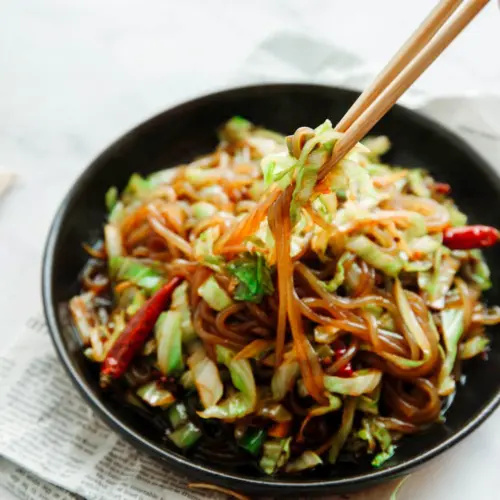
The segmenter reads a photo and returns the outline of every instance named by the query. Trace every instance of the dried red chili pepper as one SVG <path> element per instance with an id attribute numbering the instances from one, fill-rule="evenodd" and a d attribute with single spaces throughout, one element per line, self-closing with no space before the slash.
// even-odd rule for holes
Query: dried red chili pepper
<path id="1" fill-rule="evenodd" d="M 335 359 L 337 360 L 344 356 L 347 351 L 346 345 L 341 341 L 337 341 L 335 345 L 336 347 L 334 350 Z M 350 377 L 353 373 L 353 369 L 350 360 L 347 364 L 336 372 L 335 375 L 339 377 Z"/>
<path id="2" fill-rule="evenodd" d="M 489 247 L 498 242 L 500 238 L 500 234 L 498 230 L 489 226 L 476 225 L 472 226 L 455 227 L 446 229 L 443 233 L 443 244 L 449 248 L 455 250 L 465 250 Z"/>
<path id="3" fill-rule="evenodd" d="M 112 379 L 116 379 L 123 375 L 127 369 L 134 356 L 143 346 L 149 334 L 153 328 L 159 316 L 165 309 L 174 290 L 182 281 L 182 277 L 174 277 L 151 297 L 137 312 L 130 320 L 121 334 L 110 349 L 104 361 L 101 366 L 100 377 L 100 383 L 102 387 L 106 387 Z"/>
<path id="4" fill-rule="evenodd" d="M 449 184 L 440 182 L 435 182 L 432 187 L 435 192 L 441 194 L 447 195 L 451 193 L 451 187 Z"/>
<path id="5" fill-rule="evenodd" d="M 336 373 L 336 376 L 347 378 L 347 377 L 351 377 L 353 373 L 353 369 L 350 361 L 347 364 Z"/>

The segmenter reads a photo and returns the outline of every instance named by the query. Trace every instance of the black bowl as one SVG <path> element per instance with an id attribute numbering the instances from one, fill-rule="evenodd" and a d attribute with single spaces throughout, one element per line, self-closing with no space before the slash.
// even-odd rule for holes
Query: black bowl
<path id="1" fill-rule="evenodd" d="M 45 314 L 56 349 L 71 379 L 92 408 L 114 429 L 135 446 L 194 479 L 221 484 L 236 490 L 271 495 L 345 492 L 368 486 L 406 473 L 452 446 L 478 426 L 500 402 L 500 343 L 494 341 L 487 361 L 475 360 L 466 366 L 467 383 L 460 387 L 443 425 L 435 425 L 426 433 L 408 438 L 398 448 L 394 457 L 379 469 L 373 469 L 369 464 L 336 466 L 306 478 L 272 478 L 236 467 L 222 467 L 209 462 L 185 457 L 164 443 L 160 432 L 132 411 L 102 392 L 99 387 L 95 368 L 83 356 L 80 343 L 67 311 L 68 300 L 78 291 L 77 276 L 87 258 L 80 243 L 99 236 L 105 215 L 104 194 L 111 184 L 123 188 L 131 174 L 137 171 L 145 174 L 190 160 L 213 149 L 217 141 L 215 132 L 218 126 L 235 114 L 242 115 L 253 122 L 284 133 L 290 133 L 303 124 L 316 126 L 328 117 L 334 122 L 342 116 L 359 94 L 347 90 L 320 86 L 286 84 L 256 86 L 220 92 L 182 104 L 145 122 L 114 143 L 93 162 L 77 181 L 64 200 L 56 215 L 48 237 L 43 264 L 43 295 Z M 388 135 L 394 143 L 389 162 L 409 167 L 426 167 L 439 180 L 449 182 L 460 207 L 470 215 L 470 220 L 500 227 L 500 213 L 496 208 L 500 195 L 500 184 L 491 167 L 458 137 L 441 126 L 412 111 L 395 106 L 373 131 Z M 496 250 L 486 253 L 492 270 L 493 283 L 499 283 L 500 257 Z M 500 288 L 495 287 L 488 298 L 492 303 L 500 303 Z"/>

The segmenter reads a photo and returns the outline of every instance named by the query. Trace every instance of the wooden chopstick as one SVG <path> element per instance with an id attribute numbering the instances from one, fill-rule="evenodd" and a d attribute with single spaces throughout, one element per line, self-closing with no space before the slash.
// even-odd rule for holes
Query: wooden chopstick
<path id="1" fill-rule="evenodd" d="M 412 35 L 377 76 L 367 89 L 362 93 L 337 125 L 335 130 L 341 132 L 345 132 L 363 112 L 374 99 L 378 97 L 391 81 L 400 74 L 400 73 L 423 48 L 456 10 L 463 0 L 442 0 L 431 12 Z"/>
<path id="2" fill-rule="evenodd" d="M 396 102 L 399 98 L 432 63 L 441 53 L 487 4 L 489 0 L 469 0 L 450 22 L 442 29 L 412 61 L 380 94 L 361 114 L 357 120 L 349 128 L 341 139 L 336 143 L 331 158 L 321 167 L 318 177 L 318 182 L 321 182 L 337 162 L 345 156 L 387 112 Z"/>

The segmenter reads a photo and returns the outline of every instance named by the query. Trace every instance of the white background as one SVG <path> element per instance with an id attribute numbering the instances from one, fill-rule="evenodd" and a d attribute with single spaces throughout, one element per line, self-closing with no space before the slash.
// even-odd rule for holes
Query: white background
<path id="1" fill-rule="evenodd" d="M 226 0 L 3 0 L 0 5 L 0 169 L 18 173 L 17 185 L 0 204 L 0 308 L 1 316 L 0 343 L 8 343 L 19 328 L 21 319 L 12 313 L 14 305 L 39 294 L 40 254 L 51 217 L 69 185 L 95 155 L 124 131 L 151 115 L 182 100 L 229 85 L 238 79 L 242 64 L 260 44 L 277 32 L 284 30 L 304 36 L 313 35 L 352 52 L 376 68 L 381 67 L 435 3 L 429 0 Z M 494 430 L 500 425 L 500 415 L 498 411 L 480 429 L 458 446 L 411 477 L 402 488 L 400 499 L 494 499 L 500 490 L 500 434 Z M 500 13 L 495 5 L 489 5 L 479 17 L 419 81 L 419 89 L 446 94 L 500 92 Z M 8 264 L 14 254 L 25 255 L 23 269 Z M 0 498 L 10 498 L 1 491 Z"/>

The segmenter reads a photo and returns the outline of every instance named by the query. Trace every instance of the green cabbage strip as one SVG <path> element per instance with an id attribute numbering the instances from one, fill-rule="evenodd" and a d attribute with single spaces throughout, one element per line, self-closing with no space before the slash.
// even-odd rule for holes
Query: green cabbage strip
<path id="1" fill-rule="evenodd" d="M 293 419 L 292 414 L 286 409 L 284 405 L 270 400 L 267 400 L 262 403 L 257 410 L 256 415 L 280 423 L 290 421 Z"/>
<path id="2" fill-rule="evenodd" d="M 234 116 L 226 122 L 219 132 L 219 139 L 222 141 L 226 141 L 230 143 L 241 141 L 247 139 L 249 136 L 251 131 L 254 127 L 252 123 L 244 118 L 240 116 Z"/>
<path id="3" fill-rule="evenodd" d="M 260 468 L 268 475 L 272 475 L 289 461 L 291 438 L 287 438 L 285 439 L 272 439 L 265 442 L 263 446 L 263 454 L 259 464 Z"/>
<path id="4" fill-rule="evenodd" d="M 331 293 L 334 293 L 337 289 L 340 286 L 344 283 L 345 277 L 345 263 L 350 257 L 351 259 L 352 254 L 348 252 L 344 252 L 341 256 L 337 262 L 336 267 L 336 271 L 334 276 L 329 282 L 325 284 L 326 289 Z"/>
<path id="5" fill-rule="evenodd" d="M 456 259 L 446 254 L 442 256 L 440 251 L 443 247 L 436 252 L 433 273 L 427 276 L 424 275 L 420 277 L 420 282 L 423 286 L 426 302 L 435 309 L 443 309 L 445 304 L 445 298 L 453 283 L 454 278 L 460 267 L 460 262 Z"/>
<path id="6" fill-rule="evenodd" d="M 355 162 L 353 161 L 344 159 L 339 166 L 347 180 L 348 189 L 351 196 L 365 209 L 374 207 L 377 203 L 379 199 L 379 195 L 373 185 L 372 180 L 367 170 Z"/>
<path id="7" fill-rule="evenodd" d="M 467 216 L 458 209 L 452 200 L 446 200 L 443 204 L 448 211 L 450 218 L 450 222 L 452 226 L 457 227 L 465 226 L 467 223 Z"/>
<path id="8" fill-rule="evenodd" d="M 319 325 L 314 330 L 314 339 L 316 343 L 323 344 L 331 344 L 343 333 L 340 328 L 335 327 L 330 325 Z"/>
<path id="9" fill-rule="evenodd" d="M 331 464 L 335 463 L 348 437 L 352 430 L 357 403 L 356 398 L 347 397 L 345 401 L 340 428 L 335 435 L 330 449 L 328 459 Z"/>
<path id="10" fill-rule="evenodd" d="M 464 313 L 462 309 L 446 309 L 441 312 L 441 317 L 443 338 L 446 349 L 446 355 L 438 377 L 438 391 L 440 395 L 445 395 L 454 389 L 455 383 L 451 375 L 456 358 L 460 339 L 463 333 L 464 323 Z"/>
<path id="11" fill-rule="evenodd" d="M 126 310 L 126 314 L 130 317 L 134 315 L 146 301 L 147 299 L 145 295 L 141 290 L 137 290 L 133 296 L 131 303 L 127 306 Z M 132 287 L 126 290 L 132 290 Z"/>
<path id="12" fill-rule="evenodd" d="M 205 408 L 210 408 L 217 404 L 223 395 L 224 389 L 217 366 L 207 355 L 202 345 L 197 343 L 192 349 L 194 351 L 188 359 L 188 365 L 201 402 Z M 184 380 L 185 384 L 189 381 Z"/>
<path id="13" fill-rule="evenodd" d="M 382 423 L 378 422 L 376 418 L 363 418 L 362 423 L 362 429 L 357 434 L 358 437 L 368 442 L 368 452 L 373 453 L 377 441 L 381 451 L 375 455 L 371 462 L 374 467 L 379 467 L 386 461 L 391 458 L 394 454 L 395 449 L 392 443 L 392 438 L 389 432 Z"/>
<path id="14" fill-rule="evenodd" d="M 358 399 L 358 404 L 357 409 L 365 413 L 376 415 L 378 415 L 379 411 L 378 405 L 380 400 L 381 390 L 381 384 L 379 384 L 374 391 L 370 394 L 361 395 Z"/>
<path id="15" fill-rule="evenodd" d="M 406 241 L 410 241 L 415 238 L 423 237 L 427 234 L 426 223 L 424 216 L 420 213 L 414 212 L 400 211 L 408 215 L 407 219 L 410 224 L 410 226 L 406 229 L 404 233 Z"/>
<path id="16" fill-rule="evenodd" d="M 328 401 L 328 405 L 314 405 L 310 410 L 305 418 L 302 423 L 300 432 L 299 437 L 302 437 L 303 432 L 308 423 L 312 418 L 325 415 L 332 412 L 339 410 L 342 406 L 343 402 L 341 398 L 331 394 L 327 394 Z"/>
<path id="17" fill-rule="evenodd" d="M 249 253 L 238 259 L 230 262 L 227 266 L 229 273 L 237 278 L 239 282 L 236 288 L 233 296 L 235 300 L 260 303 L 265 295 L 273 295 L 274 289 L 270 270 L 263 255 L 254 253 Z"/>
<path id="18" fill-rule="evenodd" d="M 108 222 L 111 224 L 118 225 L 122 221 L 126 214 L 125 204 L 121 201 L 117 201 L 108 216 Z"/>
<path id="19" fill-rule="evenodd" d="M 377 454 L 371 462 L 372 466 L 377 467 L 377 468 L 381 466 L 394 455 L 395 451 L 395 449 L 393 445 L 392 445 L 385 451 L 383 451 Z"/>
<path id="20" fill-rule="evenodd" d="M 183 449 L 187 449 L 191 447 L 201 438 L 202 434 L 201 430 L 196 427 L 192 422 L 188 421 L 173 431 L 167 434 L 168 439 L 172 441 L 178 448 Z"/>
<path id="21" fill-rule="evenodd" d="M 327 120 L 314 130 L 314 136 L 305 143 L 303 147 L 295 167 L 296 176 L 295 177 L 296 182 L 291 203 L 290 212 L 292 223 L 297 221 L 300 207 L 309 202 L 316 184 L 318 172 L 325 161 L 332 151 L 335 142 L 341 135 L 334 131 L 330 120 Z M 317 146 L 320 146 L 317 150 Z"/>
<path id="22" fill-rule="evenodd" d="M 272 378 L 271 385 L 272 395 L 274 400 L 278 401 L 282 400 L 293 387 L 297 378 L 300 373 L 299 363 L 294 360 L 284 360 L 275 370 Z"/>
<path id="23" fill-rule="evenodd" d="M 161 314 L 155 326 L 155 335 L 157 343 L 157 361 L 161 372 L 166 375 L 180 375 L 184 370 L 184 365 L 182 353 L 182 313 L 178 311 L 171 310 Z"/>
<path id="24" fill-rule="evenodd" d="M 431 346 L 428 338 L 418 322 L 414 312 L 411 307 L 404 290 L 399 279 L 396 279 L 394 286 L 395 297 L 397 305 L 403 320 L 410 334 L 412 335 L 423 354 L 423 360 L 427 361 L 431 355 Z M 406 360 L 409 362 L 412 360 Z M 421 363 L 419 360 L 417 363 Z"/>
<path id="25" fill-rule="evenodd" d="M 408 174 L 408 179 L 410 187 L 413 193 L 414 194 L 420 197 L 429 198 L 431 197 L 431 192 L 426 185 L 424 181 L 425 172 L 420 169 L 412 169 Z"/>
<path id="26" fill-rule="evenodd" d="M 188 290 L 189 286 L 188 281 L 183 281 L 174 291 L 172 295 L 172 299 L 170 308 L 171 310 L 180 312 L 181 316 L 181 322 L 182 340 L 183 344 L 186 344 L 197 338 L 197 336 L 192 322 L 191 313 L 189 302 Z"/>
<path id="27" fill-rule="evenodd" d="M 153 173 L 148 176 L 147 180 L 149 184 L 153 188 L 163 184 L 171 184 L 174 180 L 179 171 L 178 167 L 170 167 L 172 168 L 167 168 Z"/>
<path id="28" fill-rule="evenodd" d="M 223 167 L 203 168 L 202 166 L 190 165 L 184 169 L 184 173 L 186 180 L 196 187 L 209 186 L 217 182 L 221 176 L 227 175 L 228 170 Z"/>
<path id="29" fill-rule="evenodd" d="M 200 417 L 205 418 L 211 418 L 225 420 L 230 422 L 242 418 L 252 412 L 251 406 L 247 398 L 240 391 L 231 395 L 218 405 L 212 406 L 199 413 Z"/>
<path id="30" fill-rule="evenodd" d="M 254 180 L 252 184 L 249 188 L 248 190 L 248 194 L 253 201 L 258 201 L 265 195 L 266 189 L 266 185 L 264 181 L 258 180 Z"/>
<path id="31" fill-rule="evenodd" d="M 112 259 L 114 258 L 121 257 L 124 253 L 121 234 L 120 231 L 116 225 L 109 223 L 104 226 L 104 240 L 106 252 L 108 259 Z"/>
<path id="32" fill-rule="evenodd" d="M 349 240 L 346 245 L 346 249 L 356 254 L 371 266 L 379 270 L 392 277 L 396 277 L 403 267 L 404 263 L 399 257 L 394 257 L 383 251 L 381 247 L 376 244 L 363 235 L 359 235 Z"/>
<path id="33" fill-rule="evenodd" d="M 131 176 L 126 187 L 125 188 L 122 195 L 122 199 L 126 204 L 132 201 L 136 201 L 145 198 L 150 192 L 153 187 L 152 183 L 148 179 L 144 179 L 140 174 L 135 173 L 131 175 Z"/>
<path id="34" fill-rule="evenodd" d="M 315 468 L 317 466 L 323 464 L 322 459 L 313 451 L 308 450 L 303 452 L 300 456 L 293 460 L 288 463 L 285 467 L 285 471 L 288 473 L 293 473 Z"/>
<path id="35" fill-rule="evenodd" d="M 149 189 L 150 188 L 150 184 L 148 180 L 143 178 L 140 174 L 133 173 L 129 179 L 128 183 L 123 193 L 128 193 L 132 192 L 132 193 L 136 194 Z"/>
<path id="36" fill-rule="evenodd" d="M 337 203 L 338 203 L 336 194 L 332 192 L 318 195 L 318 197 L 313 200 L 312 205 L 315 211 L 319 213 L 324 220 L 330 224 L 332 224 L 337 207 Z"/>
<path id="37" fill-rule="evenodd" d="M 168 408 L 171 404 L 175 402 L 175 398 L 171 392 L 167 390 L 160 387 L 157 381 L 152 381 L 140 387 L 136 392 L 139 397 L 149 405 L 155 407 Z"/>
<path id="38" fill-rule="evenodd" d="M 418 360 L 409 359 L 389 353 L 381 352 L 380 355 L 385 359 L 390 361 L 403 370 L 410 370 L 421 366 L 428 362 L 432 353 L 430 344 L 427 337 L 418 323 L 414 313 L 410 306 L 399 281 L 400 280 L 396 280 L 396 285 L 398 285 L 398 296 L 396 300 L 404 321 L 408 329 L 415 339 L 423 354 L 422 358 Z M 430 313 L 428 318 L 430 326 L 436 333 L 436 337 L 439 337 Z M 370 350 L 369 346 L 364 346 L 365 349 Z"/>
<path id="39" fill-rule="evenodd" d="M 213 275 L 211 275 L 198 289 L 199 296 L 203 298 L 208 304 L 211 308 L 217 311 L 221 311 L 226 308 L 233 304 L 233 302 L 231 298 L 224 289 L 222 289 Z"/>
<path id="40" fill-rule="evenodd" d="M 107 209 L 109 213 L 112 212 L 119 199 L 119 195 L 118 190 L 116 186 L 111 186 L 108 190 L 105 195 L 105 204 Z"/>
<path id="41" fill-rule="evenodd" d="M 205 201 L 200 201 L 191 205 L 192 215 L 198 220 L 208 217 L 213 216 L 218 210 L 216 206 L 212 204 Z"/>
<path id="42" fill-rule="evenodd" d="M 211 227 L 202 232 L 194 242 L 193 249 L 195 257 L 198 261 L 202 262 L 205 266 L 210 268 L 217 272 L 221 272 L 221 265 L 223 262 L 223 258 L 219 256 L 214 256 L 213 247 L 220 234 L 220 228 L 216 225 L 215 227 Z"/>
<path id="43" fill-rule="evenodd" d="M 250 362 L 246 359 L 233 360 L 235 353 L 229 349 L 217 344 L 216 349 L 217 359 L 218 363 L 224 364 L 229 370 L 234 387 L 240 391 L 231 395 L 221 403 L 207 408 L 198 414 L 203 418 L 211 418 L 222 419 L 232 421 L 241 418 L 254 411 L 257 403 L 257 390 Z"/>
<path id="44" fill-rule="evenodd" d="M 459 346 L 459 357 L 463 360 L 472 358 L 482 353 L 487 351 L 490 342 L 488 338 L 483 336 L 477 336 L 469 339 Z"/>
<path id="45" fill-rule="evenodd" d="M 355 372 L 349 377 L 324 376 L 324 385 L 327 390 L 332 393 L 353 396 L 359 396 L 362 394 L 370 393 L 376 389 L 380 382 L 382 377 L 382 372 L 375 369 L 367 369 Z"/>
<path id="46" fill-rule="evenodd" d="M 373 161 L 376 162 L 380 159 L 378 158 L 388 152 L 391 146 L 390 139 L 386 136 L 369 136 L 363 139 L 362 143 L 369 151 L 365 153 L 368 158 Z"/>
<path id="47" fill-rule="evenodd" d="M 432 254 L 441 246 L 441 242 L 434 236 L 425 235 L 420 237 L 414 238 L 408 243 L 409 248 L 414 252 L 418 252 L 422 254 Z"/>
<path id="48" fill-rule="evenodd" d="M 470 256 L 473 260 L 471 265 L 472 271 L 470 277 L 479 287 L 483 291 L 487 290 L 492 287 L 491 279 L 490 270 L 487 264 L 484 259 L 483 255 L 481 251 L 477 249 L 470 251 Z"/>
<path id="49" fill-rule="evenodd" d="M 170 407 L 168 411 L 168 418 L 172 427 L 174 430 L 184 424 L 189 420 L 187 410 L 185 405 L 181 402 L 177 402 L 177 403 Z"/>
<path id="50" fill-rule="evenodd" d="M 143 263 L 136 259 L 129 257 L 112 257 L 109 261 L 110 271 L 112 275 L 115 275 L 117 280 L 120 281 L 125 280 L 130 281 L 138 287 L 143 289 L 149 293 L 153 293 L 157 290 L 164 284 L 165 280 L 161 273 L 154 268 Z"/>
<path id="51" fill-rule="evenodd" d="M 250 453 L 255 456 L 259 455 L 265 440 L 267 436 L 267 431 L 263 429 L 253 428 L 249 428 L 243 437 L 238 441 L 238 445 L 246 450 Z"/>
<path id="52" fill-rule="evenodd" d="M 303 146 L 298 159 L 294 158 L 290 150 L 288 156 L 283 154 L 277 154 L 266 156 L 261 163 L 264 179 L 267 185 L 277 183 L 283 190 L 295 179 L 295 185 L 290 209 L 290 213 L 293 225 L 299 220 L 300 208 L 310 202 L 317 179 L 318 172 L 332 151 L 335 143 L 342 135 L 334 130 L 331 121 L 327 120 L 311 132 L 312 137 L 307 140 Z M 336 168 L 337 174 L 332 174 L 333 184 L 331 189 L 337 193 L 348 188 L 354 193 L 361 198 L 363 203 L 370 207 L 376 205 L 377 195 L 369 175 L 364 168 L 346 158 Z M 354 153 L 366 153 L 369 151 L 359 143 L 353 149 Z"/>
<path id="53" fill-rule="evenodd" d="M 196 387 L 192 370 L 188 370 L 183 373 L 179 379 L 179 382 L 184 389 L 189 392 L 189 391 L 196 390 Z"/>
<path id="54" fill-rule="evenodd" d="M 282 189 L 286 188 L 292 180 L 294 171 L 296 164 L 296 159 L 284 153 L 278 153 L 274 154 L 268 155 L 261 160 L 261 167 L 263 174 L 264 186 L 268 187 L 275 183 Z"/>

